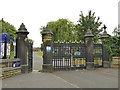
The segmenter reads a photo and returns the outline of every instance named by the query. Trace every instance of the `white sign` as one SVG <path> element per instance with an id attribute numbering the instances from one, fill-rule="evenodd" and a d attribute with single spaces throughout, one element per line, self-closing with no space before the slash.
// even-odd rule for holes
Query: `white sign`
<path id="1" fill-rule="evenodd" d="M 10 53 L 10 44 L 7 44 L 7 54 L 9 57 Z"/>
<path id="2" fill-rule="evenodd" d="M 16 46 L 16 41 L 13 41 L 13 46 Z"/>
<path id="3" fill-rule="evenodd" d="M 1 56 L 4 56 L 4 43 L 1 43 Z"/>
<path id="4" fill-rule="evenodd" d="M 51 52 L 51 46 L 46 46 L 46 52 Z"/>

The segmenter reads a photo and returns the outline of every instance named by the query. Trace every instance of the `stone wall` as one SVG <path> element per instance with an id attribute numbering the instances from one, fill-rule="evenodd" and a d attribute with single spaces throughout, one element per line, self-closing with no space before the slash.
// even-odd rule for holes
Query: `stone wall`
<path id="1" fill-rule="evenodd" d="M 0 63 L 1 68 L 0 66 L 2 73 L 0 73 L 0 79 L 4 79 L 10 77 L 21 74 L 21 67 L 12 67 L 12 63 L 18 61 L 20 61 L 20 59 L 2 59 Z"/>
<path id="2" fill-rule="evenodd" d="M 111 68 L 120 68 L 120 57 L 113 57 L 112 60 L 111 64 Z"/>

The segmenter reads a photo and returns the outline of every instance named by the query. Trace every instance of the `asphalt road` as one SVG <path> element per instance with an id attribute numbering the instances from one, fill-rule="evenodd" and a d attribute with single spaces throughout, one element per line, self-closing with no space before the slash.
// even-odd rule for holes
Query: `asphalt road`
<path id="1" fill-rule="evenodd" d="M 118 88 L 118 76 L 117 69 L 102 69 L 100 70 L 82 70 L 66 71 L 58 71 L 51 73 L 42 73 L 35 71 L 31 73 L 27 74 L 24 74 L 9 78 L 3 80 L 2 83 L 3 88 Z"/>
<path id="2" fill-rule="evenodd" d="M 56 76 L 61 78 L 68 82 L 73 84 L 74 85 L 75 85 L 80 88 L 117 88 L 118 86 L 118 70 L 116 69 L 98 69 L 96 70 L 83 70 L 67 71 L 68 72 L 63 71 L 55 72 L 52 74 L 56 75 Z"/>
<path id="3" fill-rule="evenodd" d="M 118 88 L 118 76 L 120 80 L 120 76 L 118 74 L 118 69 L 110 69 L 112 68 L 107 69 L 103 69 L 89 70 L 82 70 L 64 71 L 55 71 L 52 73 L 42 73 L 37 71 L 41 69 L 42 69 L 42 63 L 43 61 L 41 57 L 37 55 L 39 54 L 38 53 L 34 53 L 34 71 L 31 73 L 19 75 L 18 76 L 12 77 L 2 80 L 2 87 L 5 88 Z"/>
<path id="4" fill-rule="evenodd" d="M 2 81 L 3 85 L 2 83 L 3 88 L 62 88 L 60 87 L 65 88 L 71 88 L 75 86 L 73 86 L 67 82 L 63 80 L 62 80 L 54 75 L 49 73 L 42 73 L 34 72 L 32 73 L 21 75 L 14 77 L 8 78 Z"/>

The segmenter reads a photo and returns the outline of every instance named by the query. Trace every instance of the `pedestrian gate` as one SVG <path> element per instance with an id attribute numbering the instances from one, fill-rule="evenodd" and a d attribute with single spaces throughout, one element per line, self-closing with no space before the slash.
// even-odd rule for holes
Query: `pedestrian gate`
<path id="1" fill-rule="evenodd" d="M 53 43 L 53 64 L 54 70 L 59 70 L 64 69 L 62 70 L 71 69 L 82 68 L 86 68 L 86 64 L 87 60 L 86 55 L 87 55 L 86 46 L 85 44 L 77 43 Z M 102 50 L 103 52 L 102 44 L 94 44 L 94 53 L 93 51 L 94 57 L 94 66 L 97 67 L 101 67 L 102 65 Z"/>

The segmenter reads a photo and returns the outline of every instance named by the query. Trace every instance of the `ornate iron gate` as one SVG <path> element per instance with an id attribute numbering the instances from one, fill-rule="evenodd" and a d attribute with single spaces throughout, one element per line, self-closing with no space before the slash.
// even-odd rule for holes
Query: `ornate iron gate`
<path id="1" fill-rule="evenodd" d="M 63 69 L 64 70 L 69 69 L 84 68 L 89 69 L 93 69 L 98 67 L 102 67 L 109 68 L 110 65 L 109 60 L 109 54 L 103 46 L 104 44 L 104 42 L 103 42 L 106 36 L 105 35 L 107 34 L 105 30 L 104 32 L 105 32 L 102 38 L 102 44 L 94 44 L 94 36 L 89 28 L 84 36 L 85 41 L 84 44 L 78 43 L 52 43 L 52 37 L 53 33 L 46 27 L 42 34 L 43 36 L 44 47 L 43 50 L 43 70 L 46 72 L 52 72 L 54 67 L 54 70 L 59 70 Z"/>
<path id="2" fill-rule="evenodd" d="M 94 66 L 97 67 L 103 67 L 103 45 L 101 44 L 94 44 Z"/>
<path id="3" fill-rule="evenodd" d="M 61 70 L 71 69 L 82 68 L 86 68 L 86 58 L 87 60 L 86 56 L 87 52 L 86 50 L 86 46 L 85 44 L 77 43 L 53 43 L 53 66 L 54 70 L 59 70 L 63 69 Z M 94 61 L 94 66 L 97 67 L 102 67 L 103 65 L 102 60 L 103 62 L 103 57 L 102 52 L 103 54 L 103 48 L 102 44 L 94 44 L 94 59 L 93 57 Z"/>
<path id="4" fill-rule="evenodd" d="M 53 43 L 53 64 L 54 70 L 69 69 L 73 69 L 75 68 L 84 67 L 85 69 L 86 63 L 85 64 L 86 59 L 86 51 L 85 44 L 77 43 Z"/>

